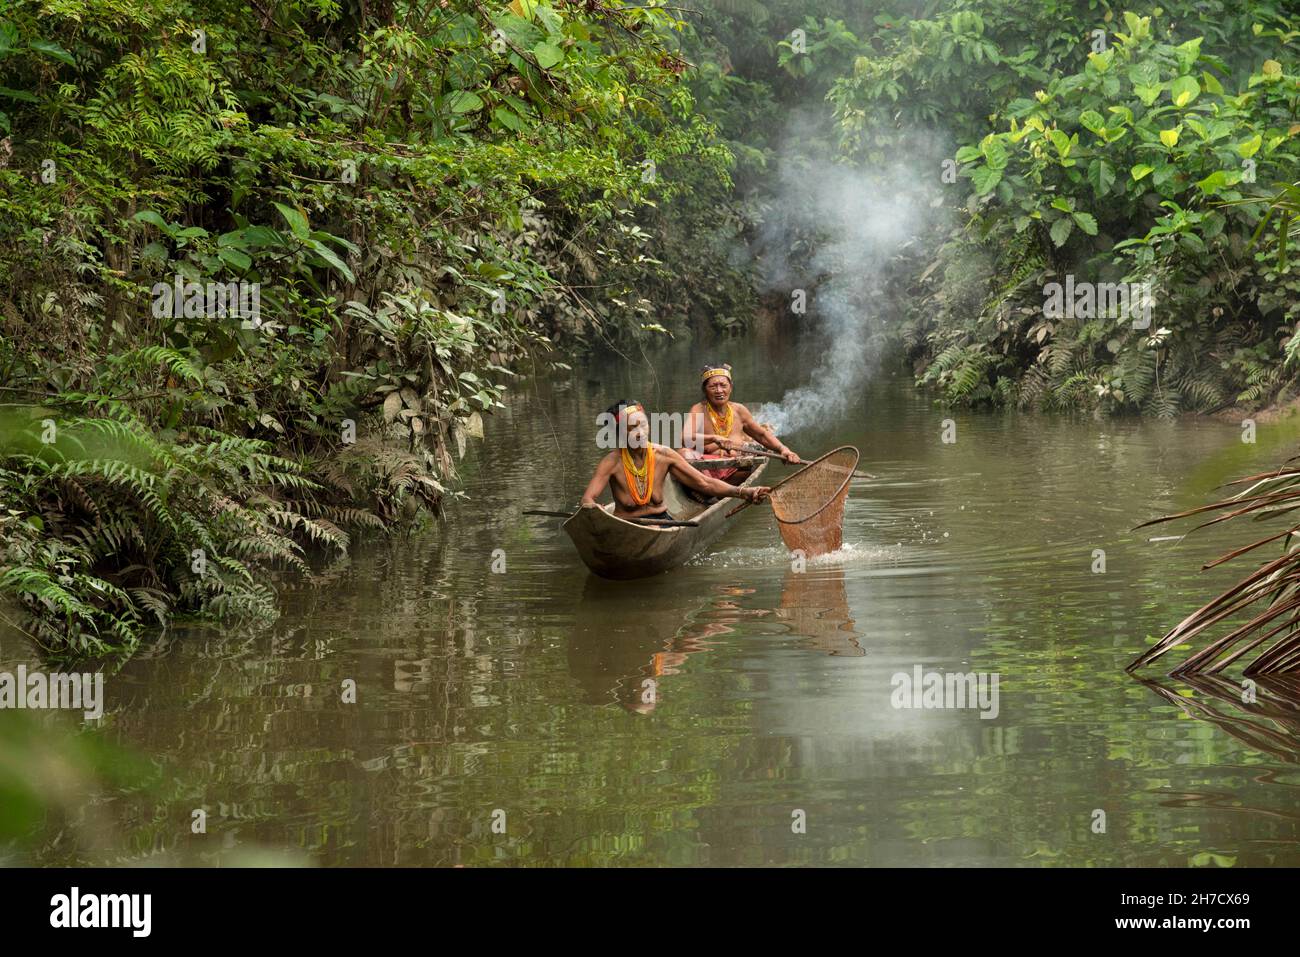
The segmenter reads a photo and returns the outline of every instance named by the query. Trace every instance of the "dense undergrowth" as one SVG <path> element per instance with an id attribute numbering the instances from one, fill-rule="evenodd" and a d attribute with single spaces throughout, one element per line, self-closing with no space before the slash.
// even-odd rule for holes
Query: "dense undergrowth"
<path id="1" fill-rule="evenodd" d="M 676 40 L 684 24 L 668 11 L 614 2 L 259 2 L 150 0 L 23 0 L 0 13 L 0 588 L 25 614 L 21 625 L 53 653 L 89 654 L 133 647 L 145 627 L 180 612 L 221 617 L 274 614 L 268 569 L 309 569 L 310 546 L 342 552 L 356 531 L 406 521 L 454 493 L 455 462 L 526 356 L 529 370 L 599 340 L 621 346 L 742 309 L 743 276 L 726 258 L 728 223 L 702 213 L 727 197 L 731 156 L 694 105 Z"/>

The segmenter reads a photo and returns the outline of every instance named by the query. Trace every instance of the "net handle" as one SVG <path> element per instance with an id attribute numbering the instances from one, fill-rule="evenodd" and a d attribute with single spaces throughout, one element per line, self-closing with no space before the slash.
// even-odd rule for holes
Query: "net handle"
<path id="1" fill-rule="evenodd" d="M 785 525 L 797 525 L 802 524 L 814 518 L 836 501 L 854 477 L 854 473 L 857 462 L 860 458 L 860 452 L 854 446 L 844 446 L 830 451 L 796 473 L 797 475 L 816 465 L 829 456 L 850 449 L 855 455 L 854 467 L 847 468 L 845 479 L 816 511 L 796 521 L 786 521 L 777 516 L 778 522 Z"/>
<path id="2" fill-rule="evenodd" d="M 860 461 L 860 451 L 854 446 L 843 446 L 831 450 L 806 465 L 802 468 L 783 479 L 770 488 L 769 494 L 788 482 L 817 465 L 830 456 L 845 450 L 851 450 Z M 835 494 L 818 511 L 822 511 L 843 489 L 853 477 L 853 471 L 851 468 L 845 481 L 837 490 Z M 725 517 L 729 518 L 755 503 L 746 501 L 727 512 Z M 807 521 L 803 519 L 799 522 Z"/>

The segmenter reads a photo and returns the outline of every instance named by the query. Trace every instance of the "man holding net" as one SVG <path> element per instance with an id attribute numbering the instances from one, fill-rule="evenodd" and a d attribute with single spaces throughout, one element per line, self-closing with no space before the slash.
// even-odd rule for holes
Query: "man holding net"
<path id="1" fill-rule="evenodd" d="M 708 496 L 739 498 L 751 503 L 762 501 L 770 489 L 760 486 L 741 488 L 704 474 L 693 467 L 676 450 L 650 442 L 649 418 L 640 403 L 620 400 L 602 414 L 602 426 L 611 430 L 618 447 L 603 457 L 582 497 L 582 508 L 600 507 L 597 499 L 609 486 L 615 502 L 615 516 L 622 518 L 674 519 L 662 503 L 664 482 L 669 472 L 685 487 Z"/>
<path id="2" fill-rule="evenodd" d="M 750 439 L 781 456 L 787 463 L 798 464 L 799 456 L 784 445 L 770 428 L 758 422 L 745 406 L 731 401 L 732 378 L 730 365 L 709 364 L 701 371 L 701 385 L 704 401 L 695 404 L 688 413 L 683 431 L 683 453 L 686 458 L 716 458 L 742 451 L 744 443 Z M 734 482 L 743 481 L 749 470 L 733 469 L 716 470 L 717 478 Z"/>

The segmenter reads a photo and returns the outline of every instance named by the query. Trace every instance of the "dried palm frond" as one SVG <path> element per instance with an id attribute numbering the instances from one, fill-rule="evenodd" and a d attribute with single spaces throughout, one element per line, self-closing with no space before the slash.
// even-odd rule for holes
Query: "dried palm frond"
<path id="1" fill-rule="evenodd" d="M 1265 562 L 1245 578 L 1185 618 L 1128 666 L 1129 672 L 1150 663 L 1174 647 L 1199 637 L 1212 627 L 1250 609 L 1254 615 L 1249 620 L 1200 648 L 1169 673 L 1173 675 L 1216 674 L 1255 651 L 1242 673 L 1247 676 L 1272 675 L 1300 671 L 1300 517 L 1291 514 L 1300 508 L 1300 469 L 1290 460 L 1277 470 L 1241 478 L 1223 487 L 1248 486 L 1239 492 L 1221 501 L 1143 523 L 1139 528 L 1196 515 L 1222 513 L 1195 527 L 1202 528 L 1247 515 L 1256 521 L 1281 519 L 1287 527 L 1233 550 L 1202 566 L 1210 569 L 1273 542 L 1282 541 L 1283 555 Z"/>

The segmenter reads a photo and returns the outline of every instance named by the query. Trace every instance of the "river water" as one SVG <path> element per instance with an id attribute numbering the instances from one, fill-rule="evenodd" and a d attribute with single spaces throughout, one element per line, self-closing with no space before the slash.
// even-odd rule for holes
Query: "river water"
<path id="1" fill-rule="evenodd" d="M 807 458 L 841 443 L 856 444 L 877 481 L 855 483 L 845 511 L 845 550 L 795 573 L 768 507 L 755 508 L 695 563 L 655 579 L 618 583 L 590 577 L 556 520 L 521 516 L 522 509 L 571 507 L 595 464 L 594 416 L 621 395 L 680 412 L 696 397 L 695 370 L 708 358 L 736 366 L 736 399 L 754 406 L 808 380 L 817 350 L 771 333 L 703 348 L 685 344 L 636 360 L 607 359 L 570 374 L 521 382 L 463 458 L 465 494 L 442 523 L 405 539 L 361 546 L 319 586 L 290 588 L 279 624 L 259 630 L 177 627 L 109 678 L 100 739 L 143 759 L 145 784 L 97 789 L 73 822 L 94 822 L 96 841 L 51 835 L 19 858 L 36 862 L 149 860 L 196 863 L 296 862 L 329 865 L 1300 865 L 1296 734 L 1239 702 L 1239 686 L 1148 685 L 1124 673 L 1124 665 L 1154 638 L 1232 580 L 1234 569 L 1197 570 L 1253 529 L 1212 530 L 1173 542 L 1187 526 L 1132 530 L 1139 521 L 1204 502 L 1215 484 L 1279 462 L 1294 447 L 1295 427 L 1261 425 L 1256 444 L 1242 443 L 1240 427 L 1207 420 L 1161 422 L 942 411 L 888 363 L 872 375 L 846 417 L 786 439 Z M 926 671 L 998 674 L 997 709 L 895 708 L 894 675 Z M 944 418 L 955 420 L 956 442 L 941 442 Z M 194 833 L 195 809 L 206 811 L 206 833 Z M 356 703 L 341 701 L 345 681 L 355 681 Z M 0 662 L 22 658 L 7 641 Z"/>

